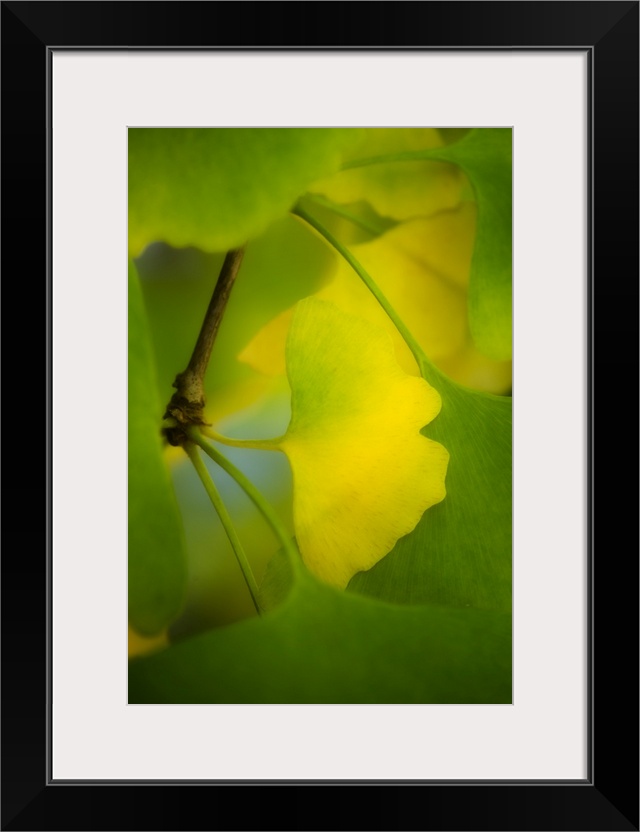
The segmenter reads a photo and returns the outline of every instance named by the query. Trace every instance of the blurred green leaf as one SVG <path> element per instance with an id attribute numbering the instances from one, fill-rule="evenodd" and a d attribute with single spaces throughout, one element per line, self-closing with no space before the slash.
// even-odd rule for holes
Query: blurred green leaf
<path id="1" fill-rule="evenodd" d="M 511 619 L 509 614 L 437 607 L 399 607 L 336 591 L 307 575 L 298 582 L 283 606 L 263 617 L 197 636 L 150 657 L 132 660 L 129 671 L 129 702 L 134 704 L 155 703 L 319 703 L 365 704 L 460 703 L 511 703 Z"/>
<path id="2" fill-rule="evenodd" d="M 196 246 L 206 251 L 224 251 L 241 245 L 265 230 L 269 224 L 287 211 L 313 180 L 336 169 L 340 165 L 342 149 L 359 140 L 359 130 L 276 128 L 253 129 L 232 128 L 129 128 L 129 249 L 132 256 L 137 256 L 149 242 L 163 241 L 175 247 Z"/>
<path id="3" fill-rule="evenodd" d="M 460 141 L 444 147 L 425 152 L 424 158 L 453 162 L 461 167 L 473 185 L 478 205 L 478 221 L 469 288 L 469 310 L 471 331 L 479 349 L 488 356 L 497 360 L 510 359 L 512 351 L 512 130 L 507 128 L 478 128 L 471 131 Z"/>
<path id="4" fill-rule="evenodd" d="M 181 610 L 186 584 L 186 563 L 179 515 L 162 452 L 160 425 L 163 411 L 157 395 L 154 364 L 144 306 L 135 266 L 129 263 L 129 314 L 128 421 L 128 526 L 129 530 L 128 567 L 129 619 L 133 627 L 143 635 L 154 635 L 163 629 Z"/>
<path id="5" fill-rule="evenodd" d="M 446 482 L 447 497 L 427 511 L 414 531 L 400 540 L 390 554 L 370 570 L 354 576 L 349 585 L 351 590 L 391 601 L 418 604 L 427 603 L 510 611 L 512 591 L 512 399 L 472 391 L 458 386 L 435 370 L 427 370 L 424 375 L 442 397 L 442 411 L 422 433 L 443 444 L 450 453 Z"/>

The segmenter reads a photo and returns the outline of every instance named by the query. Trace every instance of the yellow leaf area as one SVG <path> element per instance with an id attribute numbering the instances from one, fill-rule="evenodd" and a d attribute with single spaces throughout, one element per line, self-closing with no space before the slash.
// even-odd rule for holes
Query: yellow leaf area
<path id="1" fill-rule="evenodd" d="M 310 297 L 297 305 L 287 341 L 287 370 L 292 393 L 292 417 L 286 434 L 276 445 L 289 456 L 294 482 L 294 523 L 299 550 L 307 567 L 323 581 L 344 588 L 355 573 L 369 569 L 390 551 L 398 539 L 413 530 L 426 509 L 444 499 L 448 452 L 443 446 L 421 435 L 420 430 L 438 415 L 441 405 L 440 395 L 425 380 L 405 374 L 395 358 L 392 341 L 386 331 L 361 318 L 346 313 L 327 302 Z"/>
<path id="2" fill-rule="evenodd" d="M 427 355 L 448 376 L 464 386 L 496 394 L 506 393 L 511 387 L 511 362 L 497 362 L 482 355 L 475 347 L 469 329 L 467 307 L 467 290 L 475 230 L 475 205 L 464 201 L 455 209 L 444 211 L 432 217 L 414 219 L 401 223 L 370 242 L 352 246 L 351 251 L 373 278 Z M 408 374 L 419 375 L 418 367 L 411 352 L 384 311 L 350 266 L 340 256 L 334 278 L 314 297 L 331 302 L 344 311 L 354 313 L 386 329 L 392 337 L 398 361 Z M 240 359 L 266 375 L 279 375 L 285 372 L 285 342 L 293 310 L 287 310 L 264 327 L 239 355 Z"/>
<path id="3" fill-rule="evenodd" d="M 141 635 L 129 624 L 128 631 L 128 654 L 129 658 L 143 655 L 154 652 L 169 646 L 168 636 L 166 630 L 153 637 L 146 637 Z"/>

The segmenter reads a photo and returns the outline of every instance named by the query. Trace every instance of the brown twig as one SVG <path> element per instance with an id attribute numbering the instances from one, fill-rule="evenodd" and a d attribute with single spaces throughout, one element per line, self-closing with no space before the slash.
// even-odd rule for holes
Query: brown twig
<path id="1" fill-rule="evenodd" d="M 204 387 L 204 378 L 209 362 L 214 342 L 234 283 L 244 255 L 244 247 L 229 251 L 225 258 L 195 346 L 187 368 L 176 376 L 173 385 L 176 389 L 167 407 L 164 418 L 175 420 L 175 426 L 164 428 L 163 432 L 171 445 L 183 445 L 187 439 L 185 428 L 193 424 L 204 424 L 203 413 L 205 404 Z"/>

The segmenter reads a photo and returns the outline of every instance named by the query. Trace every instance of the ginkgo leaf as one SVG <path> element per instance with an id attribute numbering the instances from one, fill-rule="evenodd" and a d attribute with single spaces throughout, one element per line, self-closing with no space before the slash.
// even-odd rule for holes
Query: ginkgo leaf
<path id="1" fill-rule="evenodd" d="M 478 224 L 473 258 L 469 296 L 469 312 L 472 334 L 480 350 L 495 360 L 511 359 L 512 253 L 512 132 L 510 128 L 477 128 L 471 130 L 457 142 L 441 147 L 425 129 L 423 138 L 409 131 L 391 130 L 387 143 L 378 149 L 374 138 L 369 149 L 365 143 L 358 148 L 358 153 L 339 174 L 313 184 L 312 190 L 339 202 L 366 199 L 382 215 L 397 219 L 432 215 L 434 211 L 451 209 L 474 193 L 478 209 Z"/>
<path id="2" fill-rule="evenodd" d="M 438 130 L 432 129 L 393 128 L 368 130 L 364 140 L 351 151 L 345 153 L 346 169 L 311 184 L 310 192 L 320 194 L 338 203 L 347 203 L 365 199 L 380 216 L 403 220 L 420 216 L 429 216 L 444 210 L 449 210 L 459 205 L 468 184 L 459 167 L 445 162 L 425 161 L 419 158 L 399 164 L 394 161 L 359 166 L 361 160 L 393 157 L 400 153 L 420 153 L 443 148 L 444 143 Z"/>
<path id="3" fill-rule="evenodd" d="M 353 578 L 349 585 L 350 590 L 388 601 L 510 611 L 512 600 L 512 400 L 505 396 L 493 396 L 460 388 L 425 364 L 425 378 L 438 387 L 443 403 L 441 413 L 429 429 L 432 438 L 444 444 L 450 452 L 451 458 L 447 473 L 447 499 L 425 514 L 413 532 L 400 540 L 392 552 L 372 569 Z"/>
<path id="4" fill-rule="evenodd" d="M 129 704 L 196 703 L 423 704 L 482 703 L 505 704 L 512 703 L 511 614 L 473 609 L 454 609 L 435 604 L 418 607 L 394 605 L 337 591 L 301 573 L 283 605 L 266 616 L 204 633 L 152 655 L 134 659 L 129 666 Z"/>
<path id="5" fill-rule="evenodd" d="M 351 251 L 358 260 L 375 278 L 378 285 L 431 360 L 452 379 L 465 386 L 497 394 L 507 392 L 511 385 L 511 363 L 491 360 L 478 351 L 471 336 L 467 310 L 467 292 L 475 228 L 475 205 L 465 202 L 456 210 L 401 223 L 370 242 L 352 246 Z M 388 330 L 393 339 L 398 361 L 408 373 L 418 375 L 419 371 L 413 355 L 382 308 L 348 263 L 340 258 L 333 279 L 315 295 L 319 298 L 332 302 L 344 311 L 356 314 Z M 287 310 L 275 318 L 255 335 L 238 357 L 266 375 L 283 374 L 286 336 L 293 310 Z"/>
<path id="6" fill-rule="evenodd" d="M 176 247 L 195 245 L 206 251 L 220 251 L 239 246 L 264 231 L 268 225 L 286 212 L 312 181 L 338 168 L 343 149 L 358 141 L 360 129 L 260 128 L 130 128 L 129 133 L 129 249 L 132 256 L 138 256 L 146 245 L 155 241 L 164 241 Z"/>
<path id="7" fill-rule="evenodd" d="M 420 430 L 435 418 L 441 407 L 440 395 L 425 380 L 404 373 L 396 359 L 389 333 L 320 299 L 309 298 L 297 304 L 287 343 L 287 370 L 292 392 L 292 417 L 286 434 L 277 444 L 289 457 L 294 479 L 294 521 L 296 537 L 304 562 L 315 575 L 336 586 L 345 587 L 353 574 L 370 568 L 392 549 L 396 541 L 415 527 L 426 509 L 444 499 L 448 452 L 443 446 L 421 435 Z"/>
<path id="8" fill-rule="evenodd" d="M 512 341 L 512 130 L 508 128 L 473 129 L 460 142 L 426 153 L 429 158 L 449 161 L 460 166 L 472 182 L 478 205 L 478 228 L 472 266 L 469 301 L 470 322 L 475 341 L 485 354 L 496 359 L 507 359 L 511 357 Z"/>

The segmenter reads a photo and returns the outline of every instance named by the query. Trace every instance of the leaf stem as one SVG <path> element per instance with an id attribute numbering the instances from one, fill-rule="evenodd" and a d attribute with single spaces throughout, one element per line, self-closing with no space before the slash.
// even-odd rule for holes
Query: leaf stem
<path id="1" fill-rule="evenodd" d="M 184 426 L 191 424 L 202 424 L 205 401 L 204 390 L 204 378 L 209 362 L 213 346 L 226 307 L 246 249 L 242 247 L 228 252 L 223 263 L 212 297 L 207 310 L 191 357 L 186 369 L 177 375 L 173 383 L 177 392 L 173 394 L 165 413 L 165 418 L 174 417 L 178 424 L 177 428 L 165 429 L 165 434 L 169 442 L 174 445 L 182 445 L 185 440 Z"/>
<path id="2" fill-rule="evenodd" d="M 257 612 L 261 615 L 261 608 L 258 601 L 258 586 L 243 548 L 229 514 L 211 477 L 199 454 L 198 450 L 192 443 L 186 442 L 184 447 L 221 521 L 233 549 Z"/>
<path id="3" fill-rule="evenodd" d="M 318 194 L 306 194 L 305 198 L 349 221 L 371 235 L 376 236 L 381 234 L 386 230 L 385 226 L 363 219 L 342 206 L 323 196 Z"/>
<path id="4" fill-rule="evenodd" d="M 274 534 L 285 550 L 294 569 L 300 567 L 299 555 L 284 525 L 272 507 L 265 499 L 263 495 L 247 477 L 221 453 L 201 436 L 201 430 L 196 427 L 188 428 L 189 438 L 201 448 L 205 453 L 234 479 L 252 501 L 272 529 Z"/>
<path id="5" fill-rule="evenodd" d="M 299 205 L 299 204 L 291 211 L 310 225 L 348 262 L 380 304 L 397 329 L 414 356 L 421 369 L 425 363 L 430 363 L 422 349 L 403 321 L 374 281 L 364 268 L 345 246 L 338 241 L 329 231 Z"/>
<path id="6" fill-rule="evenodd" d="M 284 437 L 279 437 L 272 439 L 260 439 L 256 440 L 248 439 L 234 439 L 220 434 L 207 425 L 201 425 L 200 429 L 202 433 L 220 443 L 228 446 L 264 450 L 280 450 L 280 443 Z M 197 440 L 193 431 L 189 431 L 189 435 L 193 442 Z"/>

